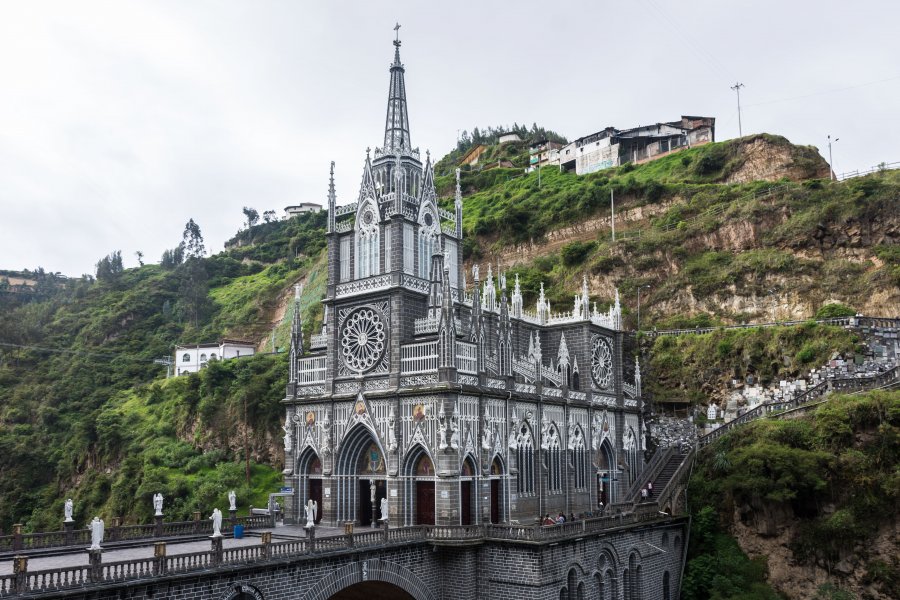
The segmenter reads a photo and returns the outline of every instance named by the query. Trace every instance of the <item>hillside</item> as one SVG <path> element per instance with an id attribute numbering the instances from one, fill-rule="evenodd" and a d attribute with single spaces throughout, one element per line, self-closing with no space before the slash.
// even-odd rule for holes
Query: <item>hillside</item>
<path id="1" fill-rule="evenodd" d="M 79 523 L 95 513 L 137 521 L 149 519 L 150 496 L 157 490 L 174 499 L 173 518 L 221 502 L 229 486 L 237 487 L 241 507 L 257 502 L 276 485 L 280 464 L 280 401 L 286 381 L 285 354 L 269 354 L 213 366 L 199 375 L 164 380 L 165 368 L 152 360 L 172 354 L 173 345 L 206 342 L 225 336 L 252 339 L 264 351 L 286 349 L 294 283 L 306 283 L 301 303 L 306 335 L 320 326 L 324 283 L 324 213 L 285 221 L 259 224 L 230 241 L 225 252 L 203 259 L 117 271 L 98 280 L 52 281 L 31 298 L 0 293 L 0 404 L 0 528 L 21 521 L 34 530 L 57 528 L 64 496 L 73 495 Z M 602 306 L 619 287 L 630 327 L 635 326 L 636 290 L 642 285 L 642 327 L 812 316 L 827 301 L 839 301 L 864 312 L 897 316 L 900 303 L 900 254 L 897 250 L 900 173 L 885 173 L 840 183 L 808 178 L 828 173 L 814 149 L 797 147 L 776 136 L 755 136 L 686 150 L 644 165 L 628 165 L 582 177 L 545 167 L 541 175 L 503 168 L 463 171 L 466 263 L 499 262 L 521 277 L 526 304 L 532 304 L 543 280 L 555 308 L 567 309 L 585 271 Z M 659 347 L 659 362 L 648 371 L 654 393 L 687 394 L 693 402 L 707 395 L 724 373 L 758 356 L 749 351 L 743 359 L 718 349 L 762 343 L 761 359 L 796 355 L 810 343 L 809 361 L 854 342 L 836 331 L 801 328 L 760 340 L 714 338 L 683 364 L 674 359 L 682 349 Z M 685 377 L 712 354 L 717 368 L 692 388 L 681 387 Z M 615 192 L 618 242 L 610 243 L 609 192 Z M 453 175 L 438 177 L 442 195 L 451 202 Z"/>
<path id="2" fill-rule="evenodd" d="M 900 391 L 833 397 L 813 412 L 794 420 L 760 420 L 732 432 L 701 452 L 690 483 L 689 496 L 694 523 L 683 592 L 685 598 L 730 597 L 729 591 L 746 590 L 729 562 L 747 561 L 713 549 L 729 544 L 728 532 L 754 561 L 757 583 L 765 576 L 776 589 L 789 598 L 850 598 L 900 598 L 900 546 L 897 535 L 897 508 L 900 497 L 900 474 L 896 468 L 900 457 Z M 761 593 L 740 597 L 767 598 L 772 596 Z"/>

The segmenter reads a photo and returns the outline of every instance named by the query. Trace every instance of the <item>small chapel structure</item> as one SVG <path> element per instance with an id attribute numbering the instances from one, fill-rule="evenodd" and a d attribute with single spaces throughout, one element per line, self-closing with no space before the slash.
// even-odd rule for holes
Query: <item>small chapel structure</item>
<path id="1" fill-rule="evenodd" d="M 639 476 L 644 464 L 645 426 L 642 415 L 641 377 L 632 335 L 623 330 L 618 294 L 610 310 L 600 313 L 591 301 L 587 279 L 568 309 L 554 313 L 542 289 L 532 310 L 524 306 L 519 280 L 474 266 L 470 286 L 461 263 L 463 204 L 458 174 L 453 212 L 437 205 L 432 159 L 412 146 L 399 37 L 392 62 L 383 146 L 366 152 L 357 200 L 338 207 L 332 167 L 327 202 L 328 277 L 323 328 L 306 346 L 302 337 L 298 294 L 292 331 L 289 381 L 286 398 L 284 486 L 293 491 L 285 503 L 285 522 L 305 523 L 303 508 L 311 498 L 318 507 L 315 521 L 335 525 L 351 522 L 365 526 L 380 521 L 385 505 L 391 527 L 421 524 L 535 523 L 543 514 L 595 514 L 600 506 L 616 502 Z"/>

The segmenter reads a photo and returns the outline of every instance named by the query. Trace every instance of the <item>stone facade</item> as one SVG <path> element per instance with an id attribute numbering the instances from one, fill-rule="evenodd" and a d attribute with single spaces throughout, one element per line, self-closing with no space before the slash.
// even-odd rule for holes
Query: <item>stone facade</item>
<path id="1" fill-rule="evenodd" d="M 290 379 L 285 400 L 285 486 L 294 492 L 284 503 L 287 522 L 300 522 L 303 505 L 313 498 L 322 523 L 368 525 L 381 519 L 381 500 L 387 497 L 391 526 L 423 524 L 460 525 L 503 522 L 533 524 L 543 514 L 587 515 L 616 502 L 643 470 L 645 430 L 639 366 L 632 353 L 632 336 L 622 330 L 618 296 L 610 310 L 600 313 L 591 301 L 586 280 L 567 311 L 553 313 L 542 288 L 534 312 L 524 308 L 520 284 L 487 267 L 485 279 L 474 266 L 470 288 L 462 263 L 462 197 L 458 184 L 453 213 L 438 206 L 430 156 L 423 165 L 410 140 L 403 68 L 397 39 L 391 78 L 384 146 L 367 152 L 357 202 L 338 207 L 332 177 L 328 198 L 328 279 L 323 330 L 305 348 L 297 319 L 292 338 Z"/>

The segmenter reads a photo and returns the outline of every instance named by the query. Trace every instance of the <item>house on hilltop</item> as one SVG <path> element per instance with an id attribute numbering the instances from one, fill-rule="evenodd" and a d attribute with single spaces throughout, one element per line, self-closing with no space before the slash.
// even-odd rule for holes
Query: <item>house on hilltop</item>
<path id="1" fill-rule="evenodd" d="M 623 130 L 610 127 L 577 139 L 564 147 L 559 152 L 558 163 L 561 169 L 569 171 L 574 170 L 579 175 L 617 166 L 630 162 L 641 163 L 656 159 L 673 152 L 714 141 L 715 125 L 715 117 L 684 116 L 678 121 L 652 124 Z"/>

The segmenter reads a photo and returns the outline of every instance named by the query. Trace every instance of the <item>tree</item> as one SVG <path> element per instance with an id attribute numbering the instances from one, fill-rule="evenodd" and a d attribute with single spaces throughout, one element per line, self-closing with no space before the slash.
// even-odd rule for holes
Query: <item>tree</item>
<path id="1" fill-rule="evenodd" d="M 191 218 L 185 226 L 182 243 L 185 254 L 185 259 L 205 257 L 205 250 L 204 241 L 198 224 Z"/>
<path id="2" fill-rule="evenodd" d="M 140 267 L 144 266 L 143 260 L 144 254 L 142 251 L 139 250 L 134 253 L 138 261 Z"/>
<path id="3" fill-rule="evenodd" d="M 273 210 L 268 210 L 263 213 L 263 219 L 267 224 L 276 220 L 276 212 Z"/>
<path id="4" fill-rule="evenodd" d="M 244 206 L 242 211 L 246 218 L 246 224 L 249 230 L 257 224 L 259 220 L 259 214 L 257 210 L 251 207 Z"/>
<path id="5" fill-rule="evenodd" d="M 160 262 L 161 266 L 166 269 L 172 269 L 183 263 L 184 247 L 183 242 L 173 249 L 164 251 Z"/>
<path id="6" fill-rule="evenodd" d="M 124 271 L 120 249 L 104 257 L 96 263 L 96 276 L 98 280 L 113 280 Z"/>

